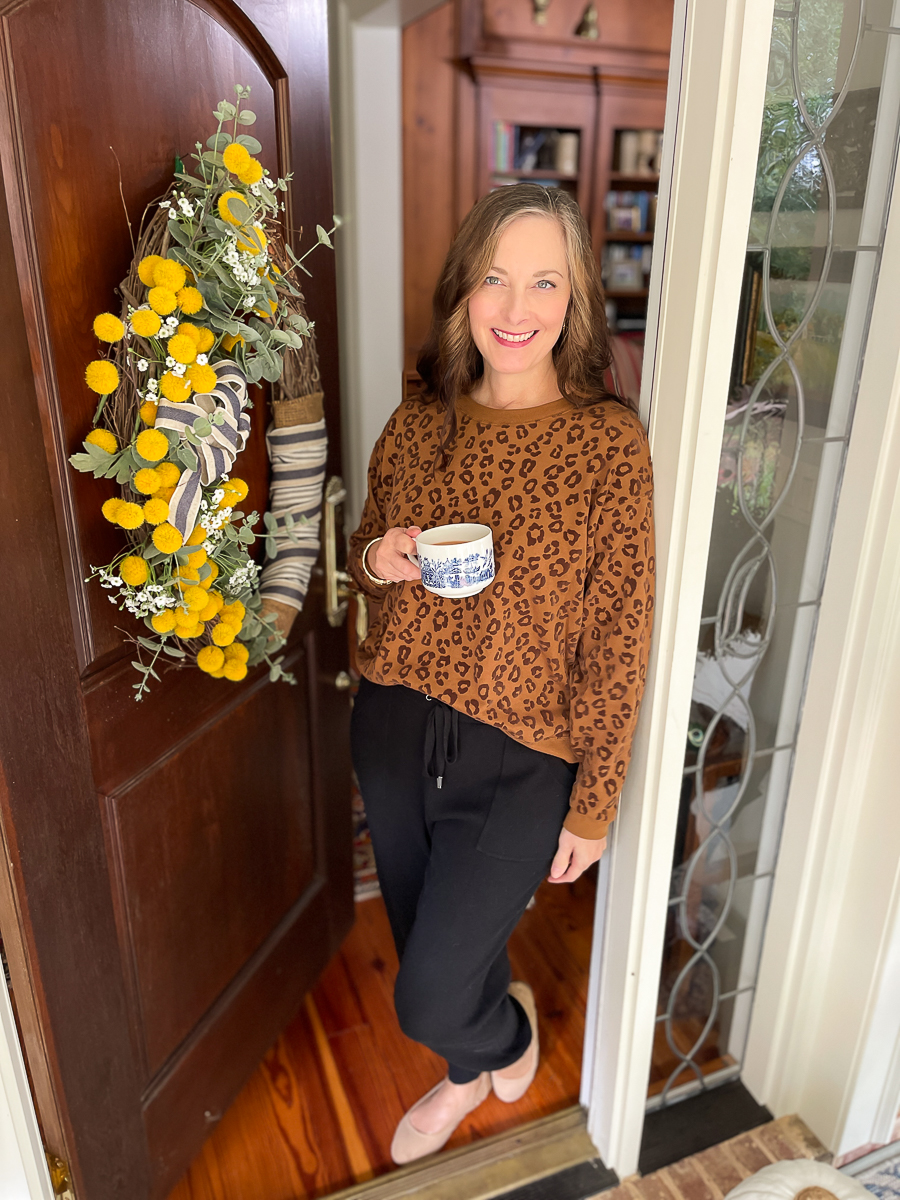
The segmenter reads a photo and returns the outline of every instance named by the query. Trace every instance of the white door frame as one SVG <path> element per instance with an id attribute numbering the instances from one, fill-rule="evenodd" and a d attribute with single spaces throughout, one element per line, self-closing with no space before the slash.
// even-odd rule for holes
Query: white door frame
<path id="1" fill-rule="evenodd" d="M 655 237 L 641 406 L 653 456 L 657 569 L 656 613 L 648 679 L 630 765 L 598 897 L 581 1101 L 588 1107 L 588 1130 L 605 1163 L 623 1178 L 637 1172 L 655 1025 L 660 967 L 696 651 L 726 405 L 765 91 L 774 0 L 676 0 L 659 210 L 664 219 Z"/>

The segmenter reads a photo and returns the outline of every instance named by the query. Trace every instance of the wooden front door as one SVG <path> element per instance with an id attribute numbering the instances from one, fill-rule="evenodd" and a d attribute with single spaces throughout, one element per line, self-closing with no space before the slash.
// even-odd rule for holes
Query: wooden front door
<path id="1" fill-rule="evenodd" d="M 270 683 L 264 670 L 235 685 L 188 669 L 165 674 L 140 704 L 133 702 L 131 657 L 117 628 L 128 622 L 85 577 L 117 551 L 117 531 L 98 515 L 111 486 L 71 471 L 66 461 L 88 430 L 95 399 L 83 384 L 84 365 L 96 356 L 91 319 L 111 307 L 132 253 L 123 199 L 133 226 L 170 181 L 176 154 L 186 158 L 215 128 L 212 111 L 237 83 L 250 84 L 263 160 L 274 175 L 294 171 L 291 200 L 294 230 L 328 223 L 332 213 L 326 0 L 0 0 L 2 211 L 0 215 L 0 673 L 0 811 L 4 856 L 0 879 L 0 920 L 25 1049 L 47 1145 L 70 1162 L 79 1199 L 164 1197 L 341 940 L 352 919 L 346 693 L 335 690 L 335 674 L 345 666 L 345 635 L 324 621 L 320 575 L 292 637 L 288 662 L 299 684 Z M 324 248 L 307 260 L 315 275 L 304 288 L 316 326 L 330 439 L 329 474 L 340 472 L 334 261 Z M 256 507 L 267 503 L 266 396 L 257 394 L 250 444 L 239 463 Z"/>

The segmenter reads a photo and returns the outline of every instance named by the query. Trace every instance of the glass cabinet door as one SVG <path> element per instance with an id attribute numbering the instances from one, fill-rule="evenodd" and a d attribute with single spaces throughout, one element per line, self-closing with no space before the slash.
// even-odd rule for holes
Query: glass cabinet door
<path id="1" fill-rule="evenodd" d="M 719 474 L 697 649 L 647 1106 L 654 1109 L 740 1075 L 773 877 L 841 480 L 855 407 L 897 153 L 900 106 L 900 0 L 776 0 L 766 97 L 729 393 L 722 435 Z"/>

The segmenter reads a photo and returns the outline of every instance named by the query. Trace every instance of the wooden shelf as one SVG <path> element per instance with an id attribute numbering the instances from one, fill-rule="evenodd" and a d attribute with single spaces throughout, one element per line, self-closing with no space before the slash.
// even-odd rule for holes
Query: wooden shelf
<path id="1" fill-rule="evenodd" d="M 649 289 L 644 288 L 640 289 L 630 289 L 604 290 L 605 297 L 609 299 L 623 299 L 627 298 L 646 299 L 649 294 Z"/>
<path id="2" fill-rule="evenodd" d="M 567 182 L 577 182 L 581 176 L 577 173 L 569 174 L 546 168 L 544 169 L 522 170 L 493 170 L 492 176 L 498 178 L 513 178 L 524 180 L 556 179 Z"/>
<path id="3" fill-rule="evenodd" d="M 658 186 L 659 181 L 659 175 L 649 175 L 633 174 L 611 171 L 609 177 L 610 183 L 629 183 Z"/>
<path id="4" fill-rule="evenodd" d="M 606 231 L 603 239 L 607 242 L 622 242 L 649 243 L 653 241 L 654 237 L 654 232 L 638 232 L 623 230 L 618 230 L 614 231 Z"/>

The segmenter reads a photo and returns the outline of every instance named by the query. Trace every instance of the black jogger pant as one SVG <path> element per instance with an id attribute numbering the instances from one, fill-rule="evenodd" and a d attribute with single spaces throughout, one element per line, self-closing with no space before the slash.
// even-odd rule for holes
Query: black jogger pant
<path id="1" fill-rule="evenodd" d="M 400 961 L 395 990 L 395 1007 L 403 1032 L 446 1058 L 453 1083 L 471 1082 L 483 1071 L 501 1069 L 515 1062 L 526 1050 L 532 1035 L 524 1009 L 506 992 L 511 978 L 506 942 L 552 862 L 578 766 L 518 743 L 500 730 L 403 685 L 381 686 L 362 678 L 351 721 L 352 756 L 371 832 L 378 875 Z"/>

